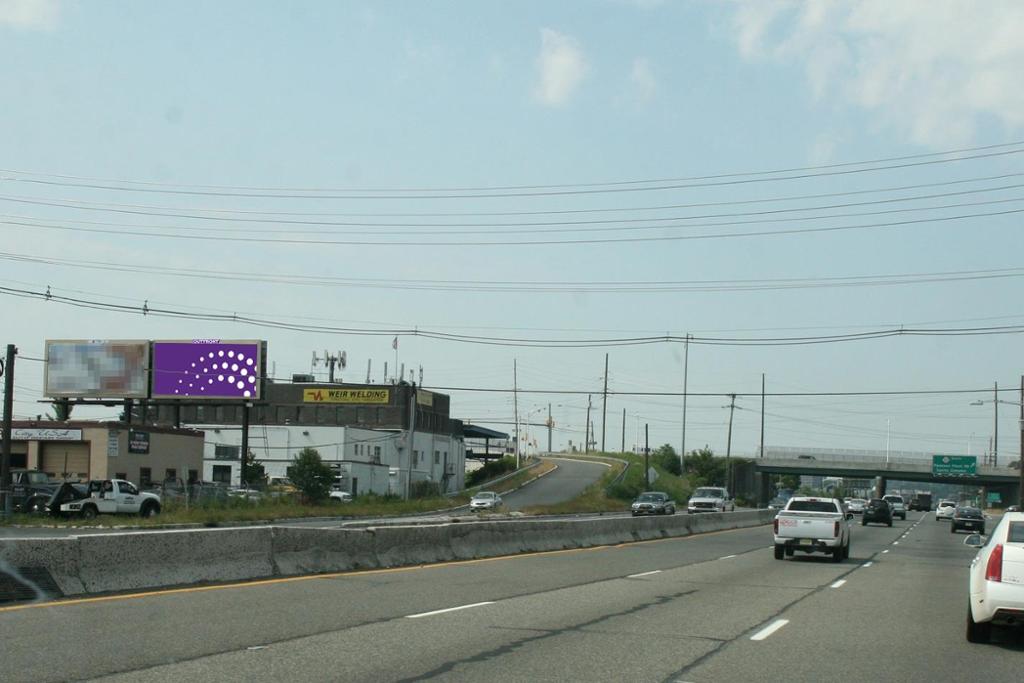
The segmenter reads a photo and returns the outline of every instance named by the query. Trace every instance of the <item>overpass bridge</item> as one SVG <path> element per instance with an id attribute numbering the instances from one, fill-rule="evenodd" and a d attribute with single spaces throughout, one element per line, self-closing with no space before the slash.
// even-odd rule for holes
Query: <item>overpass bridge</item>
<path id="1" fill-rule="evenodd" d="M 933 472 L 932 453 L 899 451 L 882 452 L 869 450 L 766 447 L 764 457 L 755 459 L 755 471 L 764 474 L 799 475 L 838 477 L 861 479 L 875 479 L 877 494 L 883 496 L 888 480 L 967 485 L 998 492 L 1005 504 L 1018 503 L 1020 475 L 1017 468 L 978 465 L 974 476 L 958 476 L 938 475 Z M 769 477 L 761 476 L 761 498 L 767 498 Z"/>

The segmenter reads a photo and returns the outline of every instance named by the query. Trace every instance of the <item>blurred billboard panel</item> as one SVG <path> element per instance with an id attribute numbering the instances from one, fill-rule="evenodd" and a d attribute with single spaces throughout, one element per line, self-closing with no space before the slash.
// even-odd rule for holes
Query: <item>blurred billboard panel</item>
<path id="1" fill-rule="evenodd" d="M 144 340 L 89 341 L 85 340 L 46 340 L 45 396 L 57 398 L 68 397 L 95 398 L 147 398 L 148 392 L 149 342 Z"/>
<path id="2" fill-rule="evenodd" d="M 152 345 L 152 397 L 178 399 L 260 399 L 263 374 L 263 341 L 198 339 L 190 340 L 154 341 Z"/>

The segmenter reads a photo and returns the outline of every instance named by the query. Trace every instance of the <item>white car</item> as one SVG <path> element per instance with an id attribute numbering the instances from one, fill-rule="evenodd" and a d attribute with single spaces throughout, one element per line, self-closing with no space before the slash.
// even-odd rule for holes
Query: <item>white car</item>
<path id="1" fill-rule="evenodd" d="M 735 511 L 734 503 L 726 488 L 722 487 L 699 487 L 693 493 L 687 502 L 687 511 L 691 514 L 706 512 L 718 512 Z"/>
<path id="2" fill-rule="evenodd" d="M 935 512 L 936 521 L 945 520 L 952 520 L 957 506 L 955 501 L 946 499 L 939 502 Z"/>
<path id="3" fill-rule="evenodd" d="M 54 513 L 79 515 L 87 519 L 95 518 L 99 514 L 137 514 L 144 517 L 153 517 L 161 512 L 161 497 L 153 493 L 141 491 L 132 483 L 122 479 L 108 479 L 106 480 L 93 480 L 84 485 L 67 483 L 61 485 L 55 493 L 49 505 Z"/>
<path id="4" fill-rule="evenodd" d="M 469 506 L 471 511 L 488 510 L 493 510 L 499 508 L 502 504 L 502 499 L 497 493 L 486 491 L 481 491 L 474 495 L 471 500 Z"/>
<path id="5" fill-rule="evenodd" d="M 352 502 L 353 498 L 352 494 L 339 488 L 332 488 L 329 493 L 329 500 L 333 502 L 341 502 L 343 503 Z"/>
<path id="6" fill-rule="evenodd" d="M 849 501 L 847 507 L 848 511 L 855 514 L 863 514 L 864 510 L 867 505 L 868 501 L 862 498 L 854 498 Z"/>
<path id="7" fill-rule="evenodd" d="M 883 499 L 889 503 L 892 510 L 892 517 L 898 517 L 902 520 L 906 520 L 907 510 L 904 500 L 900 495 L 891 494 L 883 496 Z"/>
<path id="8" fill-rule="evenodd" d="M 971 565 L 969 581 L 969 605 L 966 623 L 966 637 L 969 642 L 978 643 L 989 642 L 992 626 L 1019 626 L 1024 624 L 1024 512 L 1014 512 L 1005 514 L 986 541 L 982 536 L 976 534 L 965 539 L 966 544 L 981 547 Z"/>

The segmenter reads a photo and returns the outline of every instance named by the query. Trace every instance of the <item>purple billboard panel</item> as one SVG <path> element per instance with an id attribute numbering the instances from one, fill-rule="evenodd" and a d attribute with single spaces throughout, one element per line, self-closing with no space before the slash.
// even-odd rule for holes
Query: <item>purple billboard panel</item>
<path id="1" fill-rule="evenodd" d="M 203 339 L 188 341 L 154 341 L 152 348 L 152 398 L 205 399 L 258 399 L 260 395 L 262 358 L 260 341 L 228 341 Z"/>

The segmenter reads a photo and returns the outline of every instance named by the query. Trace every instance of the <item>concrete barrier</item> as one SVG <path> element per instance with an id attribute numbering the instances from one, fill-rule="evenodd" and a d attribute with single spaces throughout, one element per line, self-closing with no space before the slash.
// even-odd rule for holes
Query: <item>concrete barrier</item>
<path id="1" fill-rule="evenodd" d="M 0 559 L 13 567 L 45 567 L 65 595 L 92 594 L 341 571 L 428 564 L 447 561 L 618 544 L 769 524 L 775 513 L 768 510 L 642 518 L 616 517 L 582 519 L 509 520 L 402 526 L 392 525 L 354 529 L 342 528 L 255 527 L 93 535 L 54 539 L 0 539 Z"/>

